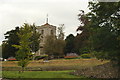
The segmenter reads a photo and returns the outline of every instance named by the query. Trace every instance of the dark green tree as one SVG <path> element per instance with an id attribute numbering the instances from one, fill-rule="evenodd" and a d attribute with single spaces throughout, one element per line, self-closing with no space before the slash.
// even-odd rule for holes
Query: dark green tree
<path id="1" fill-rule="evenodd" d="M 119 29 L 120 24 L 117 22 L 120 21 L 120 13 L 119 15 L 120 9 L 120 5 L 119 7 L 120 2 L 116 2 L 115 4 L 115 2 L 111 3 L 107 2 L 108 3 L 102 2 L 97 3 L 93 2 L 90 2 L 89 5 L 89 7 L 91 11 L 89 14 L 89 18 L 91 22 L 90 27 L 90 29 L 92 33 L 93 46 L 94 50 L 98 51 L 98 52 L 100 51 L 107 52 L 109 53 L 104 55 L 106 55 L 106 58 L 108 58 L 112 60 L 119 60 L 120 58 L 117 56 L 120 54 L 118 54 L 120 50 L 118 49 L 120 48 L 119 43 L 119 38 L 118 40 L 120 33 L 120 27 Z M 111 6 L 112 5 L 114 6 Z"/>
<path id="2" fill-rule="evenodd" d="M 14 57 L 15 57 L 15 54 L 18 49 L 17 49 L 11 45 L 19 45 L 19 38 L 17 34 L 18 32 L 19 34 L 19 27 L 16 27 L 15 30 L 8 31 L 3 35 L 5 35 L 5 39 L 7 40 L 3 41 L 2 48 L 2 54 L 3 58 Z"/>
<path id="3" fill-rule="evenodd" d="M 78 16 L 78 18 L 81 24 L 80 25 L 77 29 L 77 31 L 81 31 L 81 33 L 78 33 L 76 37 L 75 38 L 75 43 L 74 41 L 75 45 L 75 51 L 79 54 L 89 53 L 90 51 L 90 43 L 89 39 L 90 35 L 89 26 L 89 21 L 86 14 L 85 14 L 83 10 L 80 10 L 80 12 Z"/>
<path id="4" fill-rule="evenodd" d="M 67 36 L 65 40 L 66 44 L 65 49 L 65 55 L 67 53 L 71 53 L 75 52 L 74 49 L 75 48 L 74 45 L 74 40 L 75 38 L 73 34 L 71 34 Z"/>
<path id="5" fill-rule="evenodd" d="M 93 2 L 89 2 L 89 8 L 91 11 L 92 12 L 88 13 L 88 17 L 90 21 L 90 29 L 92 34 L 91 35 L 92 46 L 94 51 L 96 51 L 96 55 L 98 56 L 95 56 L 101 58 L 105 59 L 108 59 L 112 61 L 116 61 L 120 67 L 120 49 L 119 51 L 120 47 L 120 22 L 119 24 L 120 20 L 120 1 L 118 2 L 99 2 L 91 1 Z M 119 69 L 118 74 L 120 71 Z M 120 75 L 119 76 L 120 78 Z"/>

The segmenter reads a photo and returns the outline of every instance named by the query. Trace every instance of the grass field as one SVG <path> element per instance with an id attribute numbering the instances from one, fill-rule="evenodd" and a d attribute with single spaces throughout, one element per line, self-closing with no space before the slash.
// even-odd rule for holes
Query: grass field
<path id="1" fill-rule="evenodd" d="M 3 75 L 3 78 L 80 78 L 80 77 L 72 75 L 71 75 L 68 73 L 72 71 L 26 71 L 22 73 L 20 73 L 17 71 L 3 71 L 2 75 L 3 73 L 2 77 Z"/>
<path id="2" fill-rule="evenodd" d="M 24 73 L 19 74 L 18 71 L 18 70 L 22 69 L 21 68 L 17 66 L 17 61 L 10 61 L 2 62 L 2 68 L 3 66 L 2 72 L 3 70 L 2 74 L 4 78 L 80 78 L 82 77 L 75 76 L 70 74 L 70 72 L 76 70 L 89 67 L 100 65 L 106 63 L 110 61 L 104 61 L 100 62 L 102 61 L 95 59 L 72 59 L 68 60 L 64 59 L 59 60 L 61 59 L 57 60 L 51 60 L 47 63 L 43 63 L 43 61 L 42 60 L 36 61 L 30 61 L 30 62 Z M 41 70 L 43 71 L 40 71 Z"/>
<path id="3" fill-rule="evenodd" d="M 43 63 L 43 61 L 42 60 L 36 61 L 31 61 L 27 67 L 26 70 L 34 70 L 37 71 L 35 70 L 41 71 L 39 70 L 46 71 L 53 71 L 68 70 L 74 70 L 83 68 L 90 67 L 103 64 L 109 62 L 107 61 L 100 62 L 102 61 L 95 59 L 71 59 L 69 60 L 63 59 L 61 60 L 50 60 L 49 62 Z M 15 70 L 19 70 L 20 68 L 21 67 L 17 66 L 17 61 L 5 61 L 7 62 L 2 62 L 3 71 L 4 70 L 6 71 L 10 70 L 8 71 Z"/>

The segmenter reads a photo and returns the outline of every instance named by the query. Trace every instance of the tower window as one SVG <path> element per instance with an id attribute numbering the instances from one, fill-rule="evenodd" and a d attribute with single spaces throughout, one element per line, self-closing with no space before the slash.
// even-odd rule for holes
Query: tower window
<path id="1" fill-rule="evenodd" d="M 41 30 L 41 34 L 44 34 L 44 30 Z"/>
<path id="2" fill-rule="evenodd" d="M 51 35 L 53 35 L 53 30 L 51 30 Z"/>

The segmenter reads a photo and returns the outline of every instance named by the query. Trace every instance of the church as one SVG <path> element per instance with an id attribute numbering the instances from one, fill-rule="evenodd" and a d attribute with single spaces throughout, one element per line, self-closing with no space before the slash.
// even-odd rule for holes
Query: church
<path id="1" fill-rule="evenodd" d="M 37 25 L 37 30 L 40 34 L 40 48 L 36 54 L 37 55 L 43 54 L 43 49 L 45 42 L 46 36 L 51 35 L 56 35 L 56 26 L 50 25 L 48 22 L 48 18 L 47 16 L 46 23 L 44 25 L 38 26 Z"/>

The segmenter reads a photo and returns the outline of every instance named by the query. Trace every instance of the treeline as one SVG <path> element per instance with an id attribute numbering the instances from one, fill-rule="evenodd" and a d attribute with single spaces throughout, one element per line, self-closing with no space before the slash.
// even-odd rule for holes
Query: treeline
<path id="1" fill-rule="evenodd" d="M 40 34 L 36 31 L 36 27 L 35 24 L 31 25 L 30 25 L 26 23 L 23 23 L 25 24 L 20 27 L 16 27 L 15 30 L 8 31 L 3 35 L 5 35 L 5 39 L 7 39 L 3 41 L 2 46 L 2 57 L 4 58 L 13 57 L 14 57 L 18 54 L 16 54 L 19 49 L 19 48 L 14 47 L 13 45 L 19 45 L 23 42 L 19 41 L 21 40 L 21 36 L 20 38 L 19 34 L 23 35 L 29 33 L 31 33 L 31 37 L 27 39 L 30 39 L 27 41 L 31 43 L 29 45 L 31 53 L 34 52 L 38 51 L 39 47 L 40 40 L 39 39 Z M 25 32 L 26 31 L 21 31 L 25 28 L 23 27 L 28 27 L 29 31 Z M 28 36 L 23 36 L 25 38 Z"/>
<path id="2" fill-rule="evenodd" d="M 82 54 L 87 52 L 92 54 L 99 59 L 108 59 L 113 61 L 117 61 L 119 65 L 120 63 L 120 30 L 120 1 L 118 2 L 101 2 L 91 1 L 93 2 L 89 2 L 89 8 L 90 12 L 85 14 L 83 10 L 80 10 L 80 14 L 78 16 L 79 20 L 81 24 L 78 28 L 77 31 L 82 31 L 82 33 L 74 37 L 73 35 L 69 35 L 66 39 L 67 43 L 66 44 L 66 48 L 66 52 L 74 52 Z M 69 46 L 67 46 L 67 45 L 71 45 Z"/>

